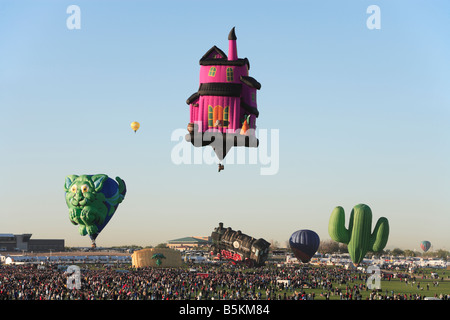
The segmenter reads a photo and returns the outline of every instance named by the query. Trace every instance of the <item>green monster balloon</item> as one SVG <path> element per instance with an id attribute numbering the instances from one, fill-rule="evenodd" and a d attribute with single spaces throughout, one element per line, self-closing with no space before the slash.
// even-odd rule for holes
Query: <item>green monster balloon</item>
<path id="1" fill-rule="evenodd" d="M 357 204 L 352 210 L 350 215 L 349 228 L 345 229 L 345 216 L 344 209 L 339 206 L 334 209 L 330 217 L 328 229 L 329 234 L 333 240 L 348 245 L 348 250 L 353 263 L 357 267 L 368 251 L 378 252 L 384 249 L 387 243 L 389 234 L 389 225 L 388 220 L 384 217 L 379 218 L 374 229 L 373 233 L 371 232 L 372 222 L 372 213 L 370 207 L 364 204 Z"/>
<path id="2" fill-rule="evenodd" d="M 71 175 L 66 177 L 65 186 L 64 186 L 66 202 L 69 209 L 69 218 L 73 225 L 78 225 L 80 235 L 84 236 L 88 234 L 92 241 L 92 247 L 96 248 L 95 241 L 98 235 L 110 220 L 116 211 L 118 206 L 124 199 L 126 192 L 126 186 L 124 181 L 116 176 L 116 181 L 103 174 L 96 175 Z"/>

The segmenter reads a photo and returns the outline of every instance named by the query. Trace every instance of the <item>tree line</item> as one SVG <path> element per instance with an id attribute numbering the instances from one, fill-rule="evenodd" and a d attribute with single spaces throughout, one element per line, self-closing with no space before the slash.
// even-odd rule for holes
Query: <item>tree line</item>
<path id="1" fill-rule="evenodd" d="M 368 252 L 367 255 L 370 256 L 375 256 L 377 257 L 385 255 L 412 257 L 437 258 L 445 260 L 450 256 L 450 252 L 445 250 L 440 249 L 436 251 L 424 252 L 419 252 L 412 250 L 407 249 L 403 250 L 399 248 L 395 248 L 391 250 L 387 249 L 376 253 L 372 252 Z M 318 252 L 322 254 L 327 254 L 348 253 L 348 249 L 346 244 L 339 243 L 332 240 L 326 240 L 320 242 Z"/>

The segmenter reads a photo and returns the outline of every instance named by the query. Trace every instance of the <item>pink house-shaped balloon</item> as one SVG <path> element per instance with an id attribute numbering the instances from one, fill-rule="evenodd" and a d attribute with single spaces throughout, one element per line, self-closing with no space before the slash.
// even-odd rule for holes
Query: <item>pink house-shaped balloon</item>
<path id="1" fill-rule="evenodd" d="M 188 125 L 189 134 L 186 136 L 186 140 L 191 142 L 195 146 L 202 146 L 211 145 L 221 161 L 229 150 L 233 146 L 257 147 L 258 141 L 254 134 L 256 126 L 256 119 L 259 114 L 257 106 L 257 92 L 261 87 L 260 83 L 249 75 L 250 64 L 247 58 L 238 58 L 236 41 L 235 28 L 233 28 L 228 35 L 228 56 L 216 46 L 207 51 L 200 60 L 200 83 L 198 91 L 191 95 L 186 101 L 189 106 L 190 114 L 190 121 Z M 218 134 L 222 134 L 222 141 L 218 143 Z"/>

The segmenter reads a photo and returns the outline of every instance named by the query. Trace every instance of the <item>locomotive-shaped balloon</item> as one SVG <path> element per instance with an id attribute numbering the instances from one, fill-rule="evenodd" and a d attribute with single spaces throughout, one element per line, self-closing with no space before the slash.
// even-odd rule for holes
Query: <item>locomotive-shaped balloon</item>
<path id="1" fill-rule="evenodd" d="M 240 231 L 233 231 L 230 227 L 226 228 L 223 227 L 223 223 L 219 223 L 219 227 L 215 228 L 211 235 L 212 241 L 212 250 L 213 254 L 217 254 L 221 259 L 229 260 L 234 263 L 244 263 L 250 266 L 262 266 L 267 259 L 270 245 L 270 243 L 263 239 L 256 239 L 245 234 Z"/>

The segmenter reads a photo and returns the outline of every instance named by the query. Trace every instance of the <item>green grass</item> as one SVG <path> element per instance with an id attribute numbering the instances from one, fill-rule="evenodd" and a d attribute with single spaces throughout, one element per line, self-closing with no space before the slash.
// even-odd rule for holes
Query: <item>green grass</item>
<path id="1" fill-rule="evenodd" d="M 378 295 L 393 297 L 394 294 L 398 295 L 402 295 L 406 294 L 408 300 L 410 295 L 420 295 L 422 298 L 427 297 L 431 297 L 443 295 L 450 295 L 450 270 L 440 269 L 421 269 L 419 274 L 418 272 L 410 275 L 415 277 L 415 283 L 412 278 L 411 278 L 406 282 L 398 278 L 385 279 L 380 281 L 380 290 L 378 290 Z M 339 284 L 333 283 L 333 288 L 340 288 L 343 293 L 346 293 L 347 286 L 351 288 L 355 285 L 366 284 L 365 278 L 364 280 L 357 280 L 343 284 Z M 304 293 L 309 294 L 314 292 L 315 296 L 314 300 L 325 300 L 326 298 L 320 294 L 327 292 L 321 288 L 319 289 L 312 289 L 304 288 Z M 361 300 L 368 300 L 372 290 L 363 289 L 359 292 L 361 295 Z M 329 299 L 332 300 L 339 300 L 341 296 L 330 294 Z M 431 279 L 431 272 L 435 272 L 439 275 L 439 279 Z M 292 295 L 293 291 L 286 291 L 287 296 Z M 279 292 L 283 296 L 285 290 Z M 426 274 L 426 278 L 422 276 Z M 438 282 L 438 286 L 434 284 Z"/>

